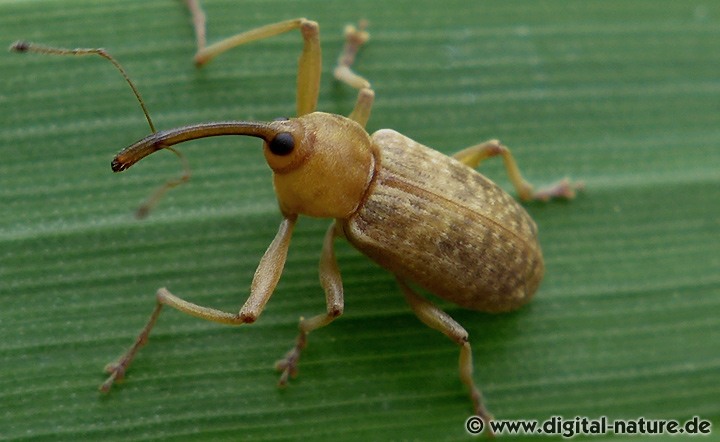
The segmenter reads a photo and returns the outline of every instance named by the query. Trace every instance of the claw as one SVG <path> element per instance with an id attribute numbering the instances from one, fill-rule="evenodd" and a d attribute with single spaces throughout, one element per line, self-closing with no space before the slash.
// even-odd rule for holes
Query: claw
<path id="1" fill-rule="evenodd" d="M 103 393 L 108 393 L 116 380 L 118 381 L 122 380 L 125 376 L 125 366 L 121 363 L 110 363 L 105 366 L 105 372 L 111 375 L 99 386 L 99 390 Z"/>
<path id="2" fill-rule="evenodd" d="M 569 179 L 565 178 L 554 184 L 540 189 L 532 194 L 532 199 L 542 201 L 548 201 L 555 198 L 562 199 L 568 199 L 566 200 L 574 199 L 577 191 L 584 189 L 584 184 L 582 181 L 576 182 L 571 182 Z"/>
<path id="3" fill-rule="evenodd" d="M 275 368 L 277 371 L 282 372 L 278 382 L 278 387 L 286 387 L 289 379 L 297 376 L 298 370 L 297 366 L 299 361 L 302 350 L 304 349 L 307 343 L 306 338 L 307 334 L 302 332 L 298 336 L 295 346 L 291 350 L 287 352 L 284 358 L 276 361 Z"/>
<path id="4" fill-rule="evenodd" d="M 297 376 L 297 363 L 299 359 L 299 353 L 293 349 L 286 355 L 285 359 L 278 360 L 275 365 L 277 371 L 281 372 L 281 375 L 278 381 L 278 387 L 286 387 L 290 378 L 293 378 Z"/>

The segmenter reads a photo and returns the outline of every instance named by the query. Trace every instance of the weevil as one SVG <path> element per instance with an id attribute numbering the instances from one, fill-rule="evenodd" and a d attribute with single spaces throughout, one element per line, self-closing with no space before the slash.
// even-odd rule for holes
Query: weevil
<path id="1" fill-rule="evenodd" d="M 318 23 L 304 18 L 284 21 L 245 32 L 206 47 L 205 40 L 205 18 L 196 1 L 188 0 L 197 39 L 196 65 L 201 66 L 227 50 L 249 42 L 299 29 L 304 43 L 299 60 L 297 84 L 297 118 L 281 118 L 270 122 L 236 121 L 197 124 L 156 132 L 139 93 L 119 64 L 103 50 L 62 50 L 16 42 L 13 50 L 77 55 L 96 54 L 108 59 L 121 71 L 140 103 L 153 133 L 119 152 L 112 161 L 112 171 L 121 172 L 155 151 L 200 138 L 234 134 L 262 139 L 264 156 L 272 172 L 274 187 L 282 218 L 277 234 L 260 261 L 251 284 L 249 297 L 236 314 L 190 303 L 161 287 L 156 294 L 156 305 L 148 321 L 129 350 L 105 368 L 110 377 L 99 388 L 106 393 L 116 380 L 122 379 L 139 349 L 144 345 L 164 305 L 203 319 L 231 325 L 251 324 L 258 319 L 281 277 L 295 224 L 299 215 L 333 219 L 324 236 L 319 265 L 320 282 L 326 296 L 326 312 L 299 321 L 299 334 L 292 348 L 275 366 L 281 372 L 279 384 L 284 386 L 296 373 L 301 351 L 306 347 L 308 334 L 330 323 L 344 313 L 343 286 L 334 250 L 335 238 L 342 238 L 393 274 L 409 306 L 422 322 L 447 336 L 460 347 L 459 377 L 470 393 L 474 413 L 487 422 L 491 418 L 473 377 L 472 353 L 466 330 L 446 313 L 417 293 L 416 286 L 470 310 L 504 312 L 519 308 L 531 299 L 543 278 L 544 265 L 535 222 L 515 199 L 475 169 L 484 159 L 501 155 L 511 181 L 521 200 L 572 198 L 580 185 L 563 180 L 538 192 L 524 179 L 509 149 L 495 140 L 471 146 L 449 157 L 389 128 L 369 134 L 365 128 L 375 96 L 369 82 L 352 69 L 357 52 L 369 37 L 364 24 L 345 28 L 346 41 L 333 76 L 359 91 L 356 104 L 348 117 L 316 111 L 321 73 L 321 54 Z"/>

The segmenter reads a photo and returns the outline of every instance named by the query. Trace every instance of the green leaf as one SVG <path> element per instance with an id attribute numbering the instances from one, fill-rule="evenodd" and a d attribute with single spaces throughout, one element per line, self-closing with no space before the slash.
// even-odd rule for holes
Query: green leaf
<path id="1" fill-rule="evenodd" d="M 105 379 L 101 368 L 128 347 L 152 310 L 156 288 L 165 286 L 193 302 L 234 312 L 244 301 L 255 268 L 281 220 L 258 141 L 221 138 L 198 141 L 182 147 L 194 172 L 190 184 L 170 192 L 147 220 L 135 221 L 131 212 L 159 183 L 182 172 L 175 156 L 161 152 L 121 175 L 112 174 L 109 165 L 113 153 L 149 133 L 143 117 L 127 86 L 109 63 L 96 57 L 73 58 L 9 53 L 0 54 L 0 150 L 0 439 L 205 440 L 461 440 L 471 406 L 457 375 L 458 348 L 443 336 L 423 326 L 404 303 L 391 275 L 343 243 L 337 253 L 345 285 L 346 315 L 311 336 L 296 380 L 279 392 L 272 365 L 293 343 L 298 318 L 324 311 L 324 298 L 317 280 L 317 261 L 327 221 L 300 219 L 282 281 L 256 325 L 233 329 L 166 311 L 123 382 L 104 398 L 95 388 Z M 209 41 L 279 20 L 307 15 L 321 23 L 324 52 L 320 110 L 347 115 L 353 106 L 356 92 L 330 79 L 344 24 L 368 18 L 372 38 L 359 56 L 357 69 L 373 83 L 377 96 L 368 130 L 390 127 L 447 154 L 492 137 L 510 145 L 528 179 L 541 185 L 567 175 L 586 182 L 586 191 L 571 203 L 530 204 L 528 208 L 538 223 L 547 266 L 546 278 L 532 304 L 512 314 L 488 315 L 441 305 L 469 331 L 475 355 L 475 377 L 497 419 L 545 419 L 554 415 L 685 420 L 696 416 L 720 424 L 720 5 L 697 0 L 524 1 L 221 1 L 206 3 Z M 0 41 L 28 40 L 63 47 L 103 47 L 120 60 L 137 83 L 159 129 L 212 120 L 273 118 L 294 113 L 295 62 L 302 44 L 297 32 L 245 46 L 222 56 L 200 71 L 193 66 L 194 36 L 182 2 L 0 1 Z M 500 161 L 488 161 L 481 171 L 510 189 Z"/>

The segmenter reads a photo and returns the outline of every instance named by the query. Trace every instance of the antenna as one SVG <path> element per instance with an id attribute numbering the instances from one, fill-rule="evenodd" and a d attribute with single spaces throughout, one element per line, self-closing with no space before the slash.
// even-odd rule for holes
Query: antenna
<path id="1" fill-rule="evenodd" d="M 114 58 L 104 48 L 77 48 L 73 49 L 59 48 L 42 45 L 24 41 L 17 41 L 10 46 L 11 51 L 22 53 L 31 52 L 48 55 L 60 55 L 79 56 L 96 55 L 109 61 L 121 74 L 131 89 L 137 100 L 148 123 L 152 133 L 158 133 L 153 123 L 143 99 L 140 93 L 121 64 Z M 152 208 L 156 205 L 164 194 L 170 189 L 188 181 L 190 177 L 190 169 L 186 159 L 181 153 L 171 147 L 166 148 L 178 156 L 183 165 L 183 173 L 179 178 L 171 179 L 155 190 L 136 211 L 136 218 L 143 218 L 147 216 Z"/>

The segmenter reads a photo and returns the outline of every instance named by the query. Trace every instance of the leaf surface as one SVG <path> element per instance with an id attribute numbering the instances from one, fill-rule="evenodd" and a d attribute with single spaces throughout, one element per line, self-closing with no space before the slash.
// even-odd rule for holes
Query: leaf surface
<path id="1" fill-rule="evenodd" d="M 0 439 L 55 440 L 170 440 L 463 440 L 470 404 L 457 375 L 458 349 L 440 334 L 424 327 L 406 306 L 391 275 L 341 242 L 337 253 L 345 287 L 346 315 L 311 336 L 297 377 L 286 390 L 278 391 L 272 365 L 293 343 L 298 318 L 324 311 L 324 298 L 317 280 L 317 262 L 327 221 L 300 219 L 280 286 L 257 323 L 236 330 L 166 311 L 123 382 L 107 398 L 97 394 L 103 367 L 130 344 L 152 310 L 155 290 L 163 286 L 192 301 L 234 312 L 244 302 L 252 275 L 280 220 L 270 180 L 257 140 L 220 138 L 197 141 L 182 147 L 194 172 L 191 183 L 169 193 L 148 219 L 137 222 L 131 213 L 156 185 L 181 173 L 176 157 L 161 152 L 121 175 L 110 172 L 112 154 L 149 133 L 144 119 L 126 84 L 108 63 L 96 57 L 75 58 L 0 53 L 0 150 Z M 532 204 L 527 207 L 539 225 L 548 270 L 534 302 L 516 313 L 493 316 L 440 304 L 469 331 L 475 355 L 476 377 L 496 418 L 547 420 L 551 415 L 686 420 L 694 416 L 720 423 L 720 6 L 700 1 L 518 1 L 231 1 L 206 2 L 209 41 L 276 21 L 305 15 L 321 23 L 324 54 L 320 110 L 347 115 L 352 108 L 356 93 L 330 79 L 344 24 L 367 18 L 372 38 L 359 56 L 357 70 L 369 79 L 378 94 L 368 130 L 390 127 L 448 154 L 488 138 L 498 138 L 511 147 L 528 180 L 544 185 L 566 175 L 586 182 L 586 192 L 571 203 Z M 295 64 L 302 42 L 296 33 L 234 49 L 198 72 L 193 66 L 194 36 L 181 2 L 0 1 L 0 41 L 28 40 L 63 47 L 104 47 L 122 62 L 140 89 L 159 129 L 212 120 L 245 119 L 267 120 L 294 112 Z M 483 163 L 482 172 L 510 189 L 499 160 Z"/>

